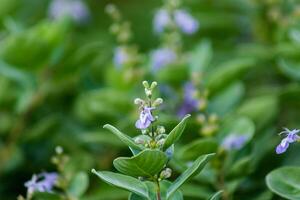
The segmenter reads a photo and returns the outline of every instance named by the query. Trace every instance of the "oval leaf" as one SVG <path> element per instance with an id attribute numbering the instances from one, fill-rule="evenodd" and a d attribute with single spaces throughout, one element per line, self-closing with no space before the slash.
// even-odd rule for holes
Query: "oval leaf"
<path id="1" fill-rule="evenodd" d="M 155 175 L 161 171 L 165 166 L 168 160 L 166 154 L 158 150 L 153 150 L 147 149 L 134 156 L 129 158 L 127 157 L 120 157 L 114 160 L 113 163 L 116 169 L 121 172 L 125 174 L 137 177 L 139 176 L 146 177 L 151 177 Z"/>
<path id="2" fill-rule="evenodd" d="M 168 189 L 167 192 L 167 199 L 171 197 L 182 185 L 192 177 L 199 173 L 204 167 L 207 163 L 214 155 L 215 154 L 206 154 L 208 155 L 201 156 L 187 169 L 178 177 Z"/>
<path id="3" fill-rule="evenodd" d="M 217 192 L 208 200 L 219 200 L 220 199 L 223 192 L 222 190 Z"/>
<path id="4" fill-rule="evenodd" d="M 113 126 L 108 124 L 107 124 L 102 127 L 109 130 L 114 134 L 125 144 L 134 150 L 143 150 L 144 148 L 143 146 L 136 144 L 132 138 L 123 133 Z"/>
<path id="5" fill-rule="evenodd" d="M 281 168 L 274 170 L 267 175 L 266 178 L 266 182 L 269 189 L 280 196 L 291 200 L 300 200 L 300 175 L 299 177 L 300 171 L 300 167 L 281 167 Z"/>
<path id="6" fill-rule="evenodd" d="M 105 171 L 98 171 L 98 172 L 94 169 L 93 168 L 92 173 L 96 174 L 99 178 L 111 185 L 121 188 L 134 193 L 138 195 L 143 197 L 148 198 L 148 190 L 146 185 L 141 181 L 135 178 L 121 174 Z"/>
<path id="7" fill-rule="evenodd" d="M 186 115 L 176 127 L 169 133 L 163 146 L 163 150 L 165 151 L 167 149 L 173 144 L 178 141 L 182 134 L 185 128 L 187 120 L 191 115 L 187 114 L 189 115 Z"/>

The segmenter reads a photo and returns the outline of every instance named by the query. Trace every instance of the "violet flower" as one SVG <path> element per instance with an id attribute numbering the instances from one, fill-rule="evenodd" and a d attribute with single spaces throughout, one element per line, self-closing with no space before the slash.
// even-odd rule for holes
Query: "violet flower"
<path id="1" fill-rule="evenodd" d="M 156 71 L 162 68 L 163 67 L 168 65 L 174 62 L 177 58 L 177 57 L 176 53 L 172 50 L 168 48 L 161 48 L 152 52 L 151 56 L 151 60 L 152 66 L 153 71 Z"/>
<path id="2" fill-rule="evenodd" d="M 224 139 L 224 140 L 221 146 L 225 149 L 228 150 L 238 150 L 242 148 L 246 142 L 248 138 L 246 135 L 242 135 L 232 134 L 228 136 Z"/>
<path id="3" fill-rule="evenodd" d="M 54 186 L 58 178 L 58 174 L 54 172 L 50 173 L 44 173 L 46 172 L 36 175 L 34 174 L 31 179 L 25 183 L 25 187 L 27 187 L 27 191 L 30 195 L 31 194 L 35 192 L 46 192 L 51 193 Z"/>
<path id="4" fill-rule="evenodd" d="M 277 154 L 281 154 L 285 152 L 288 148 L 290 143 L 297 142 L 295 141 L 300 140 L 300 136 L 299 136 L 296 134 L 300 132 L 300 130 L 296 129 L 290 130 L 286 128 L 284 128 L 284 132 L 283 130 L 280 134 L 286 134 L 286 136 L 280 143 L 276 148 L 276 152 Z"/>
<path id="5" fill-rule="evenodd" d="M 155 14 L 153 22 L 154 30 L 157 33 L 162 33 L 167 26 L 171 23 L 171 18 L 168 12 L 164 9 L 159 9 L 161 10 L 158 10 Z"/>
<path id="6" fill-rule="evenodd" d="M 196 110 L 199 106 L 200 101 L 199 100 L 195 98 L 196 89 L 194 85 L 190 82 L 189 82 L 184 85 L 184 97 L 183 102 L 177 114 L 180 117 L 184 117 L 186 114 L 191 113 Z"/>
<path id="7" fill-rule="evenodd" d="M 145 129 L 149 127 L 150 125 L 155 119 L 152 115 L 151 110 L 155 109 L 152 107 L 143 107 L 141 113 L 140 112 L 140 116 L 139 120 L 136 121 L 136 125 L 135 123 L 136 128 L 141 129 Z"/>
<path id="8" fill-rule="evenodd" d="M 125 49 L 121 47 L 117 47 L 114 52 L 114 56 L 113 61 L 117 68 L 121 68 L 123 65 L 129 61 L 129 56 Z"/>
<path id="9" fill-rule="evenodd" d="M 183 10 L 176 10 L 174 14 L 174 18 L 177 25 L 180 29 L 183 32 L 190 35 L 195 33 L 199 28 L 199 24 L 197 20 L 192 17 L 187 11 Z"/>
<path id="10" fill-rule="evenodd" d="M 58 20 L 65 17 L 70 17 L 73 21 L 77 23 L 81 23 L 86 22 L 90 15 L 89 10 L 85 3 L 83 1 L 79 0 L 52 0 L 49 9 L 49 14 L 50 18 L 57 20 Z"/>

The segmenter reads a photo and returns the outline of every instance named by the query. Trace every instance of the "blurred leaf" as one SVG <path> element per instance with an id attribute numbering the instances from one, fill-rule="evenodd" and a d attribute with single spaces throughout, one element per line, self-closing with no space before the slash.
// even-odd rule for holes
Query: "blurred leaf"
<path id="1" fill-rule="evenodd" d="M 48 193 L 42 192 L 44 193 L 38 192 L 34 194 L 33 199 L 34 200 L 61 200 L 61 197 L 59 195 L 52 193 Z"/>
<path id="2" fill-rule="evenodd" d="M 216 92 L 220 90 L 228 85 L 234 81 L 241 78 L 242 75 L 244 74 L 256 64 L 254 63 L 256 63 L 254 59 L 244 58 L 239 58 L 229 61 L 228 61 L 219 66 L 215 69 L 212 69 L 206 78 L 206 86 L 212 94 L 212 95 Z"/>
<path id="3" fill-rule="evenodd" d="M 177 142 L 180 138 L 185 128 L 187 121 L 187 120 L 191 115 L 190 116 L 189 114 L 185 116 L 181 121 L 168 135 L 163 146 L 163 150 L 165 151 L 167 149 L 173 144 Z"/>
<path id="4" fill-rule="evenodd" d="M 189 184 L 184 184 L 181 188 L 182 191 L 184 196 L 186 197 L 193 198 L 202 199 L 206 199 L 210 197 L 212 193 L 209 188 L 203 185 L 197 184 L 191 184 L 187 183 Z"/>
<path id="5" fill-rule="evenodd" d="M 153 150 L 147 149 L 134 156 L 129 158 L 127 157 L 122 157 L 116 158 L 113 162 L 115 168 L 119 171 L 127 175 L 139 177 L 139 176 L 144 177 L 152 177 L 160 172 L 165 166 L 167 162 L 167 156 L 162 152 L 158 150 Z"/>
<path id="6" fill-rule="evenodd" d="M 210 40 L 204 39 L 198 44 L 193 52 L 192 51 L 191 57 L 189 60 L 190 63 L 189 64 L 191 71 L 192 72 L 199 72 L 203 73 L 209 65 L 212 59 L 212 56 L 213 52 Z"/>
<path id="7" fill-rule="evenodd" d="M 209 103 L 209 105 L 208 110 L 213 113 L 215 113 L 220 116 L 223 116 L 234 110 L 235 106 L 239 103 L 244 95 L 245 91 L 244 85 L 240 82 L 234 82 L 223 90 L 221 91 L 213 97 Z"/>
<path id="8" fill-rule="evenodd" d="M 215 154 L 209 154 L 201 156 L 196 160 L 195 160 L 193 164 L 178 177 L 167 190 L 167 198 L 171 197 L 183 184 L 191 178 L 199 173 L 204 167 L 207 163 L 214 155 Z"/>
<path id="9" fill-rule="evenodd" d="M 69 194 L 74 197 L 79 198 L 85 193 L 89 185 L 89 180 L 88 175 L 84 172 L 79 172 L 73 177 L 69 186 L 67 190 Z"/>
<path id="10" fill-rule="evenodd" d="M 148 190 L 146 184 L 139 180 L 135 178 L 125 175 L 115 173 L 111 172 L 101 171 L 103 172 L 97 171 L 93 169 L 92 172 L 93 173 L 95 174 L 101 179 L 109 184 L 113 185 L 113 186 L 121 188 L 132 192 L 143 197 L 148 198 Z"/>
<path id="11" fill-rule="evenodd" d="M 204 154 L 207 154 L 216 152 L 218 147 L 218 144 L 214 139 L 208 138 L 201 139 L 203 138 L 196 140 L 184 146 L 183 147 L 179 152 L 178 155 L 182 160 L 194 160 L 200 156 Z"/>
<path id="12" fill-rule="evenodd" d="M 296 80 L 300 81 L 300 63 L 297 63 L 289 61 L 289 62 L 285 59 L 280 59 L 278 62 L 279 69 L 286 75 L 290 78 Z"/>
<path id="13" fill-rule="evenodd" d="M 280 196 L 291 200 L 299 200 L 300 198 L 300 175 L 299 177 L 300 171 L 300 167 L 295 167 L 289 166 L 291 167 L 282 167 L 272 171 L 266 177 L 266 182 L 269 189 Z"/>

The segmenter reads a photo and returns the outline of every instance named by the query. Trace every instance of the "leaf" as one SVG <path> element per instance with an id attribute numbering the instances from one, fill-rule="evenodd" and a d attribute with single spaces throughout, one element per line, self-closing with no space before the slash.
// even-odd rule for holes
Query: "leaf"
<path id="1" fill-rule="evenodd" d="M 121 132 L 116 128 L 114 126 L 107 124 L 103 126 L 104 128 L 109 130 L 114 134 L 125 144 L 135 150 L 143 150 L 144 148 L 143 146 L 136 144 L 132 138 Z"/>
<path id="2" fill-rule="evenodd" d="M 236 106 L 241 100 L 244 95 L 245 91 L 245 89 L 244 85 L 240 82 L 235 82 L 225 88 L 212 98 L 209 104 L 208 110 L 212 113 L 216 113 L 218 116 L 222 116 L 226 115 L 232 111 L 233 111 Z"/>
<path id="3" fill-rule="evenodd" d="M 219 200 L 220 199 L 223 192 L 224 191 L 219 191 L 215 193 L 209 200 Z"/>
<path id="4" fill-rule="evenodd" d="M 168 135 L 163 146 L 163 150 L 165 151 L 167 149 L 173 144 L 178 141 L 182 134 L 185 128 L 187 121 L 187 119 L 192 115 L 188 114 L 181 120 L 181 121 Z"/>
<path id="5" fill-rule="evenodd" d="M 134 156 L 129 158 L 127 157 L 120 157 L 114 160 L 113 163 L 116 169 L 121 172 L 128 175 L 133 176 L 151 177 L 155 175 L 161 171 L 163 169 L 167 162 L 167 156 L 162 152 L 163 151 L 147 149 Z"/>
<path id="6" fill-rule="evenodd" d="M 278 62 L 279 69 L 288 77 L 295 80 L 300 80 L 300 63 L 296 63 L 294 62 L 288 61 L 285 59 L 280 59 Z"/>
<path id="7" fill-rule="evenodd" d="M 89 180 L 88 175 L 84 172 L 80 172 L 75 175 L 70 184 L 68 189 L 68 193 L 72 195 L 71 196 L 79 198 L 80 197 L 85 193 L 87 189 L 89 184 Z"/>
<path id="8" fill-rule="evenodd" d="M 212 59 L 212 53 L 213 55 L 212 46 L 210 40 L 204 39 L 197 45 L 195 49 L 192 53 L 190 60 L 190 68 L 192 72 L 201 72 L 203 73 L 209 65 Z"/>
<path id="9" fill-rule="evenodd" d="M 61 200 L 61 197 L 57 194 L 51 193 L 41 192 L 38 192 L 34 193 L 32 200 Z"/>
<path id="10" fill-rule="evenodd" d="M 146 184 L 139 180 L 135 178 L 125 175 L 111 172 L 105 171 L 99 171 L 97 172 L 94 168 L 91 172 L 95 174 L 101 179 L 107 183 L 112 185 L 126 190 L 134 193 L 138 195 L 143 197 L 148 198 L 148 192 Z"/>
<path id="11" fill-rule="evenodd" d="M 179 151 L 178 156 L 183 160 L 194 160 L 197 158 L 202 155 L 211 153 L 216 152 L 218 147 L 218 143 L 213 139 L 209 138 L 204 138 L 206 139 L 199 139 L 192 142 L 186 145 Z"/>
<path id="12" fill-rule="evenodd" d="M 206 154 L 208 155 L 201 156 L 186 170 L 176 179 L 168 189 L 167 194 L 167 199 L 173 195 L 182 185 L 192 177 L 199 173 L 204 167 L 207 163 L 214 155 L 215 154 Z"/>
<path id="13" fill-rule="evenodd" d="M 300 200 L 300 175 L 299 177 L 300 171 L 300 167 L 289 166 L 287 167 L 283 167 L 276 169 L 269 173 L 266 177 L 266 183 L 269 189 L 280 196 L 291 200 Z"/>
<path id="14" fill-rule="evenodd" d="M 206 85 L 212 95 L 217 91 L 225 87 L 232 82 L 238 79 L 251 68 L 256 64 L 254 63 L 256 63 L 254 59 L 244 58 L 237 58 L 239 59 L 232 60 L 223 64 L 216 69 L 211 71 L 211 73 L 207 76 L 206 81 Z"/>

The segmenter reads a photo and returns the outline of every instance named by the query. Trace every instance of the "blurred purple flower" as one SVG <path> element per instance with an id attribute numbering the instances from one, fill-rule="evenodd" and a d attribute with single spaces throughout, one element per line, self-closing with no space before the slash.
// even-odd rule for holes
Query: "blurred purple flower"
<path id="1" fill-rule="evenodd" d="M 152 67 L 153 71 L 156 71 L 163 67 L 172 63 L 177 59 L 177 57 L 176 53 L 172 50 L 168 48 L 161 48 L 156 50 L 151 53 L 151 57 Z"/>
<path id="2" fill-rule="evenodd" d="M 161 10 L 158 10 L 155 14 L 153 22 L 154 30 L 157 33 L 162 33 L 167 26 L 171 23 L 171 18 L 168 12 L 164 9 L 159 9 Z"/>
<path id="3" fill-rule="evenodd" d="M 184 117 L 185 115 L 194 111 L 199 107 L 199 100 L 195 98 L 196 89 L 194 85 L 190 82 L 187 82 L 184 86 L 184 97 L 183 102 L 177 114 L 178 114 L 179 117 Z"/>
<path id="4" fill-rule="evenodd" d="M 85 3 L 83 1 L 79 0 L 52 0 L 49 9 L 49 14 L 50 18 L 57 20 L 58 20 L 64 17 L 69 17 L 77 23 L 83 23 L 87 21 L 90 15 L 89 10 Z"/>
<path id="5" fill-rule="evenodd" d="M 183 10 L 176 10 L 174 14 L 175 24 L 176 22 L 177 26 L 181 29 L 181 31 L 187 34 L 191 34 L 195 33 L 198 29 L 199 28 L 199 24 L 197 20 L 192 17 L 187 11 Z"/>
<path id="6" fill-rule="evenodd" d="M 300 140 L 300 136 L 299 136 L 296 134 L 300 132 L 300 130 L 296 129 L 290 130 L 286 128 L 284 128 L 284 132 L 283 130 L 280 134 L 286 134 L 286 136 L 280 143 L 276 148 L 276 152 L 277 154 L 281 154 L 285 152 L 288 148 L 290 143 L 297 142 L 295 141 Z"/>
<path id="7" fill-rule="evenodd" d="M 114 52 L 114 56 L 113 60 L 115 65 L 116 65 L 117 68 L 121 68 L 127 61 L 128 63 L 129 57 L 129 56 L 124 48 L 120 47 L 117 47 Z"/>
<path id="8" fill-rule="evenodd" d="M 241 149 L 244 145 L 248 138 L 246 135 L 242 135 L 232 134 L 228 136 L 224 139 L 224 140 L 222 144 L 222 147 L 227 150 L 237 150 Z"/>
<path id="9" fill-rule="evenodd" d="M 145 129 L 149 127 L 150 125 L 155 119 L 152 115 L 151 110 L 155 109 L 152 107 L 143 107 L 141 112 L 140 115 L 139 120 L 137 120 L 135 126 L 137 127 L 135 128 L 141 129 Z"/>
<path id="10" fill-rule="evenodd" d="M 37 175 L 34 174 L 31 179 L 25 183 L 25 187 L 27 187 L 27 192 L 31 194 L 37 191 L 38 192 L 46 192 L 51 193 L 52 191 L 52 189 L 58 178 L 58 174 L 54 172 L 50 173 L 48 173 L 44 172 Z"/>

